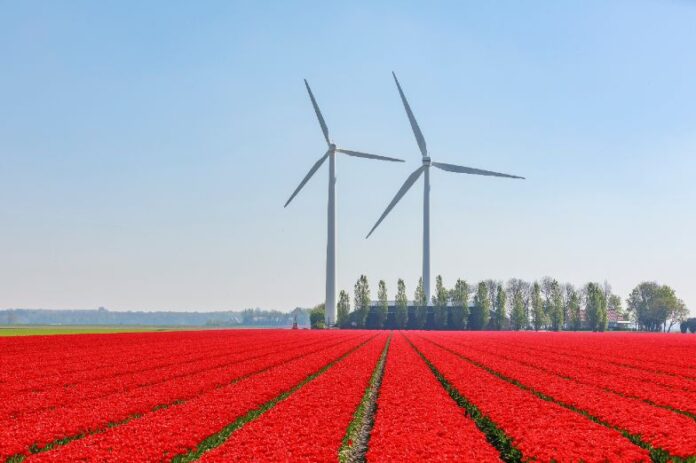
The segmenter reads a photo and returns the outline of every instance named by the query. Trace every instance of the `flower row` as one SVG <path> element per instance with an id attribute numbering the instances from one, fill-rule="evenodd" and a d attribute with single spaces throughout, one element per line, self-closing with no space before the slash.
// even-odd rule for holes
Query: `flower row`
<path id="1" fill-rule="evenodd" d="M 495 376 L 484 370 L 437 346 L 418 334 L 408 334 L 414 344 L 435 367 L 459 392 L 464 398 L 474 405 L 512 440 L 512 444 L 521 452 L 524 460 L 532 460 L 541 462 L 562 461 L 607 462 L 650 461 L 648 452 L 632 443 L 618 432 L 596 423 L 577 413 L 540 398 L 532 393 Z"/>
<path id="2" fill-rule="evenodd" d="M 373 372 L 384 349 L 387 335 L 382 333 L 376 339 L 338 363 L 262 416 L 236 432 L 222 445 L 204 454 L 201 463 L 221 462 L 266 461 L 336 461 L 346 431 L 370 381 Z"/>
<path id="3" fill-rule="evenodd" d="M 38 411 L 101 397 L 141 387 L 150 386 L 180 378 L 203 374 L 210 370 L 223 367 L 262 356 L 272 356 L 277 352 L 289 347 L 301 347 L 301 342 L 281 342 L 277 340 L 265 340 L 251 345 L 234 342 L 209 354 L 199 353 L 194 357 L 182 356 L 181 361 L 176 361 L 176 352 L 172 352 L 169 358 L 156 360 L 131 373 L 115 372 L 109 376 L 93 379 L 87 378 L 79 382 L 50 387 L 43 390 L 34 390 L 13 394 L 0 400 L 0 417 L 18 417 L 27 412 Z"/>
<path id="4" fill-rule="evenodd" d="M 463 342 L 459 341 L 459 345 L 471 352 L 487 352 L 501 355 L 511 360 L 525 364 L 571 379 L 580 383 L 606 389 L 620 395 L 647 401 L 660 405 L 696 414 L 696 403 L 693 399 L 696 394 L 695 384 L 687 380 L 669 376 L 637 371 L 633 369 L 610 368 L 597 362 L 591 362 L 559 356 L 553 352 L 527 351 L 516 348 L 502 348 L 489 343 L 479 343 Z M 664 384 L 671 379 L 671 385 Z"/>
<path id="5" fill-rule="evenodd" d="M 75 461 L 94 462 L 168 461 L 177 455 L 184 454 L 195 449 L 205 439 L 219 432 L 251 411 L 257 409 L 300 383 L 306 378 L 357 347 L 368 339 L 368 334 L 357 333 L 345 341 L 273 367 L 225 386 L 220 387 L 182 403 L 147 413 L 120 426 L 113 427 L 103 433 L 91 435 L 74 441 L 50 451 L 33 455 L 25 460 L 26 463 Z"/>
<path id="6" fill-rule="evenodd" d="M 555 364 L 544 360 L 543 355 L 536 358 L 527 357 L 524 362 L 510 359 L 505 356 L 487 353 L 457 344 L 453 338 L 442 337 L 434 340 L 465 358 L 478 363 L 500 374 L 549 397 L 558 402 L 588 413 L 592 416 L 613 427 L 627 431 L 655 447 L 661 448 L 674 456 L 687 457 L 696 454 L 696 421 L 683 415 L 652 406 L 640 400 L 631 399 L 607 391 L 603 388 L 582 383 L 548 372 Z M 544 369 L 529 365 L 538 363 L 544 364 Z"/>
<path id="7" fill-rule="evenodd" d="M 120 422 L 137 414 L 145 413 L 156 407 L 188 400 L 246 376 L 327 348 L 356 337 L 353 335 L 344 335 L 333 337 L 313 335 L 321 339 L 321 342 L 304 344 L 278 351 L 276 347 L 259 342 L 260 348 L 257 353 L 266 355 L 250 355 L 248 360 L 229 364 L 200 373 L 194 376 L 186 376 L 147 386 L 132 389 L 102 397 L 87 400 L 52 409 L 31 413 L 27 413 L 16 419 L 7 419 L 0 422 L 0 457 L 20 453 L 27 453 L 29 448 L 33 446 L 43 447 L 51 442 L 102 429 L 110 424 Z"/>
<path id="8" fill-rule="evenodd" d="M 492 462 L 500 460 L 498 451 L 487 442 L 484 435 L 449 395 L 430 370 L 401 334 L 395 334 L 390 345 L 385 371 L 379 394 L 376 417 L 370 439 L 367 460 L 371 462 L 392 461 L 478 461 Z"/>

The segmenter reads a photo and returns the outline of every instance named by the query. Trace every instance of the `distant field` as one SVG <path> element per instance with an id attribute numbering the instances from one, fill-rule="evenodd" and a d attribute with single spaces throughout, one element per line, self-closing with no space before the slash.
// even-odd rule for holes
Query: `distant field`
<path id="1" fill-rule="evenodd" d="M 48 335 L 73 334 L 85 334 L 96 333 L 100 334 L 113 333 L 141 332 L 178 331 L 185 330 L 193 330 L 202 329 L 202 327 L 160 326 L 134 326 L 112 325 L 0 325 L 0 337 L 15 336 Z"/>

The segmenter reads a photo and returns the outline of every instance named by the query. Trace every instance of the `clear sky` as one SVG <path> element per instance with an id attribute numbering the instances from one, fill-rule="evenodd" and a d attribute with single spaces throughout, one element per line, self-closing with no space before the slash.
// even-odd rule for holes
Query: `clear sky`
<path id="1" fill-rule="evenodd" d="M 0 2 L 0 307 L 216 310 L 255 307 L 286 309 L 320 303 L 324 297 L 327 167 L 323 168 L 286 210 L 281 206 L 326 147 L 301 79 L 309 79 L 336 143 L 347 147 L 407 159 L 401 165 L 344 157 L 338 159 L 338 288 L 351 289 L 360 272 L 387 281 L 391 297 L 398 277 L 404 278 L 411 297 L 421 268 L 421 185 L 406 196 L 368 241 L 364 237 L 408 174 L 418 166 L 421 158 L 389 72 L 396 70 L 435 160 L 523 175 L 525 182 L 432 171 L 431 201 L 432 273 L 441 273 L 449 286 L 459 277 L 469 280 L 552 277 L 577 284 L 608 280 L 623 298 L 638 282 L 648 279 L 671 285 L 696 314 L 696 185 L 696 4 L 688 1 L 510 1 L 474 2 L 140 2 L 112 1 Z"/>

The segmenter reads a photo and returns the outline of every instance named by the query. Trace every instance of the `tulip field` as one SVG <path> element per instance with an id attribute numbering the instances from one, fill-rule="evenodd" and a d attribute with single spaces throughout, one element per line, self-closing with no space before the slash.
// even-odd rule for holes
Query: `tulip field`
<path id="1" fill-rule="evenodd" d="M 696 337 L 671 334 L 400 331 L 297 330 L 214 330 L 146 333 L 84 334 L 0 338 L 0 462 L 268 462 L 286 461 L 399 462 L 417 461 L 526 462 L 696 462 Z"/>

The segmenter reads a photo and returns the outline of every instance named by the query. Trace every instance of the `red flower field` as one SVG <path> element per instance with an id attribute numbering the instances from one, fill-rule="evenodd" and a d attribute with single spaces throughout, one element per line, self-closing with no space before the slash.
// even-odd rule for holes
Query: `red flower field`
<path id="1" fill-rule="evenodd" d="M 250 461 L 442 461 L 571 462 L 696 461 L 696 338 L 691 336 L 629 333 L 583 333 L 384 331 L 222 330 L 207 331 L 0 338 L 0 462 L 43 461 L 61 462 Z"/>

